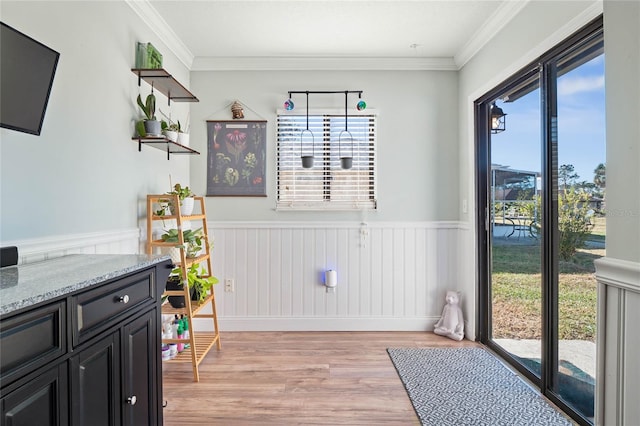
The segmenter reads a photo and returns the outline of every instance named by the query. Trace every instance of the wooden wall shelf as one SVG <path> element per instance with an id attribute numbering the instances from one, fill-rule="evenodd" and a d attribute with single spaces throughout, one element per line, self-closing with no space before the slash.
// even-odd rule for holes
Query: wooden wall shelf
<path id="1" fill-rule="evenodd" d="M 148 136 L 144 137 L 134 137 L 131 139 L 138 142 L 138 147 L 139 153 L 142 149 L 142 145 L 144 144 L 167 152 L 167 160 L 169 160 L 171 154 L 184 154 L 199 155 L 201 153 L 187 146 L 180 144 L 162 136 L 155 137 Z"/>
<path id="2" fill-rule="evenodd" d="M 200 102 L 195 95 L 194 95 L 165 70 L 161 68 L 159 69 L 144 69 L 134 68 L 131 71 L 138 76 L 138 85 L 140 86 L 142 80 L 146 81 L 154 89 L 165 95 L 168 99 L 169 105 L 172 100 L 176 102 Z"/>

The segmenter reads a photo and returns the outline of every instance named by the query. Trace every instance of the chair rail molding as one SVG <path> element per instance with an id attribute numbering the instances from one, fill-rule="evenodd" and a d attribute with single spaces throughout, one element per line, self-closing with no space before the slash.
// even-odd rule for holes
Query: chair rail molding
<path id="1" fill-rule="evenodd" d="M 140 252 L 139 248 L 140 230 L 137 228 L 78 234 L 63 235 L 29 239 L 8 241 L 3 241 L 2 246 L 17 246 L 19 251 L 19 264 L 26 264 L 46 260 L 71 254 L 136 254 Z"/>

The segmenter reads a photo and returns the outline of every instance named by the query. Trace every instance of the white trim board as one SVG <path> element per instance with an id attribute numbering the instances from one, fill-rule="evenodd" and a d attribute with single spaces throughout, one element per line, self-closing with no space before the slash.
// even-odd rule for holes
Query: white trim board
<path id="1" fill-rule="evenodd" d="M 285 222 L 271 221 L 222 221 L 218 222 L 214 221 L 208 221 L 207 224 L 209 228 L 228 229 L 354 229 L 363 228 L 382 229 L 389 228 L 400 229 L 413 228 L 436 229 L 459 229 L 468 230 L 470 226 L 468 222 L 454 221 L 440 221 L 408 222 L 352 222 L 308 221 L 289 221 Z"/>
<path id="2" fill-rule="evenodd" d="M 140 230 L 137 228 L 77 234 L 52 236 L 21 240 L 3 241 L 2 246 L 18 246 L 20 264 L 28 263 L 62 256 L 67 254 L 86 253 L 138 254 L 139 250 Z"/>
<path id="3" fill-rule="evenodd" d="M 596 278 L 599 283 L 615 287 L 640 293 L 640 263 L 612 258 L 604 257 L 594 261 L 596 268 Z"/>

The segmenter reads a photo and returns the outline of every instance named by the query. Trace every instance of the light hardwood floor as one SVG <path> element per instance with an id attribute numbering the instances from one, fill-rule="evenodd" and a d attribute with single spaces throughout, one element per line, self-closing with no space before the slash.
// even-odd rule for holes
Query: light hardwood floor
<path id="1" fill-rule="evenodd" d="M 164 398 L 168 405 L 164 410 L 164 426 L 213 425 L 420 425 L 404 388 L 386 351 L 387 347 L 458 347 L 479 345 L 469 341 L 458 342 L 427 332 L 229 332 L 221 334 L 222 352 L 212 349 L 200 366 L 200 383 L 193 382 L 191 364 L 163 364 L 163 378 Z"/>

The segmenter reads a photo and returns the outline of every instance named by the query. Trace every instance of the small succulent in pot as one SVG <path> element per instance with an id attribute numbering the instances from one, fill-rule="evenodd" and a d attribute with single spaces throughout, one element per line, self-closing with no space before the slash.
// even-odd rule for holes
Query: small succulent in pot
<path id="1" fill-rule="evenodd" d="M 136 123 L 136 127 L 140 136 L 142 137 L 149 136 L 159 136 L 161 132 L 161 124 L 156 118 L 155 114 L 156 106 L 156 96 L 152 93 L 146 96 L 144 104 L 140 95 L 139 94 L 136 101 L 146 118 Z"/>
<path id="2" fill-rule="evenodd" d="M 168 139 L 174 142 L 178 142 L 179 134 L 181 131 L 181 125 L 179 121 L 175 122 L 169 121 L 169 123 L 163 120 L 161 123 L 161 127 L 164 134 Z"/>

